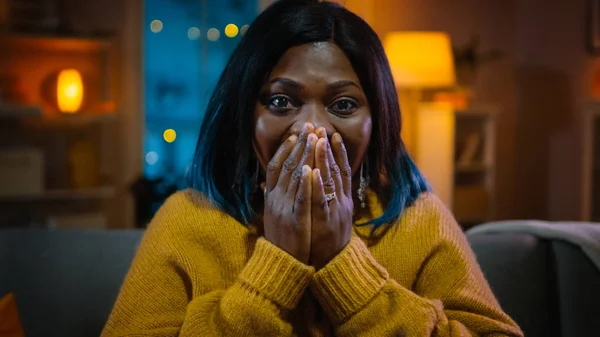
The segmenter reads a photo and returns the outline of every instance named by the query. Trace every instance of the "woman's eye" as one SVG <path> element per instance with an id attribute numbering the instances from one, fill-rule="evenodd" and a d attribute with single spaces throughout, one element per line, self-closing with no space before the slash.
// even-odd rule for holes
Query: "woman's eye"
<path id="1" fill-rule="evenodd" d="M 350 114 L 356 111 L 357 109 L 357 103 L 352 100 L 348 99 L 340 99 L 332 104 L 329 109 L 333 111 L 334 112 L 340 114 Z"/>
<path id="2" fill-rule="evenodd" d="M 291 100 L 288 98 L 284 96 L 273 96 L 269 102 L 269 107 L 275 109 L 288 109 L 292 107 Z"/>

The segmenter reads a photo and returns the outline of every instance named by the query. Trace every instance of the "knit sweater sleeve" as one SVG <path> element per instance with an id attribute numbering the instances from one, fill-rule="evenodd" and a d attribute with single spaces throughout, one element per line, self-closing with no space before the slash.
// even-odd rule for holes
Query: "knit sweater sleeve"
<path id="1" fill-rule="evenodd" d="M 403 254 L 414 254 L 415 250 L 424 249 L 426 253 L 414 283 L 409 289 L 390 278 L 387 270 L 375 260 L 362 240 L 355 235 L 339 255 L 314 275 L 310 288 L 336 327 L 337 336 L 498 336 L 522 336 L 520 329 L 501 309 L 490 289 L 460 228 L 450 214 L 441 207 L 435 205 L 425 212 L 420 212 L 419 229 L 412 235 L 410 247 L 397 247 L 392 259 L 401 260 Z"/>
<path id="2" fill-rule="evenodd" d="M 286 314 L 296 306 L 314 274 L 314 269 L 303 264 L 264 239 L 259 239 L 249 260 L 233 284 L 228 287 L 216 285 L 212 275 L 220 271 L 205 270 L 206 279 L 192 288 L 188 270 L 202 270 L 202 260 L 191 260 L 185 249 L 194 238 L 185 227 L 181 218 L 181 205 L 185 203 L 180 194 L 168 199 L 149 225 L 103 332 L 102 337 L 131 336 L 272 336 L 292 336 L 292 327 L 286 320 Z M 196 222 L 196 226 L 204 225 Z"/>

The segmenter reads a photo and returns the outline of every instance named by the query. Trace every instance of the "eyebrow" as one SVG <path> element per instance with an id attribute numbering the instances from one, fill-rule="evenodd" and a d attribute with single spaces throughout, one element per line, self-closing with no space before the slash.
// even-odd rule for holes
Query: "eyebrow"
<path id="1" fill-rule="evenodd" d="M 291 79 L 282 77 L 276 77 L 269 81 L 269 85 L 275 84 L 279 84 L 291 87 L 295 89 L 304 89 L 305 86 Z M 327 85 L 328 90 L 338 90 L 349 86 L 353 86 L 359 89 L 361 88 L 356 82 L 348 80 L 340 80 Z"/>

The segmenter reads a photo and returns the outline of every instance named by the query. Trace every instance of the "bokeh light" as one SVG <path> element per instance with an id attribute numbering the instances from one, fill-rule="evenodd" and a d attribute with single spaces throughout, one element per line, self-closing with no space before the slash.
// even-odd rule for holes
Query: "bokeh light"
<path id="1" fill-rule="evenodd" d="M 190 40 L 196 40 L 200 38 L 201 34 L 199 28 L 195 27 L 190 27 L 188 30 L 187 35 Z"/>
<path id="2" fill-rule="evenodd" d="M 153 151 L 147 153 L 145 158 L 147 163 L 150 165 L 155 165 L 158 161 L 159 157 L 157 153 Z"/>
<path id="3" fill-rule="evenodd" d="M 249 25 L 243 25 L 240 30 L 240 35 L 243 36 L 245 35 L 249 28 Z"/>
<path id="4" fill-rule="evenodd" d="M 163 136 L 163 137 L 166 142 L 170 143 L 174 142 L 177 136 L 176 132 L 172 129 L 168 129 L 164 131 Z"/>
<path id="5" fill-rule="evenodd" d="M 208 30 L 207 35 L 208 40 L 213 41 L 217 41 L 220 37 L 220 32 L 219 30 L 215 28 L 212 28 Z"/>
<path id="6" fill-rule="evenodd" d="M 158 33 L 162 31 L 163 29 L 163 25 L 162 21 L 158 20 L 153 20 L 150 25 L 150 28 L 153 33 Z"/>
<path id="7" fill-rule="evenodd" d="M 232 38 L 238 35 L 239 31 L 238 27 L 234 24 L 228 24 L 225 28 L 225 35 L 230 38 Z"/>

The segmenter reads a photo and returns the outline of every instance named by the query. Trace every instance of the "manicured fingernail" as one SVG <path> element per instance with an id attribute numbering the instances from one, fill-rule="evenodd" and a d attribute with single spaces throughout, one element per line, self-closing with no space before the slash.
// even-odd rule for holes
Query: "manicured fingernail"
<path id="1" fill-rule="evenodd" d="M 312 170 L 310 166 L 306 165 L 305 164 L 302 168 L 302 172 L 303 176 L 308 176 Z"/>
<path id="2" fill-rule="evenodd" d="M 342 139 L 340 134 L 339 133 L 335 133 L 332 137 L 332 140 L 336 142 L 337 143 L 342 143 Z"/>
<path id="3" fill-rule="evenodd" d="M 320 180 L 321 178 L 320 169 L 316 168 L 318 169 L 315 169 L 313 170 L 314 174 L 314 176 Z"/>
<path id="4" fill-rule="evenodd" d="M 314 133 L 310 133 L 307 140 L 307 144 L 309 144 L 309 145 L 316 141 L 317 141 L 317 137 Z"/>
<path id="5" fill-rule="evenodd" d="M 294 134 L 292 135 L 287 139 L 292 142 L 296 142 L 298 137 L 296 137 L 298 136 Z"/>
<path id="6" fill-rule="evenodd" d="M 324 138 L 320 138 L 324 140 L 321 145 L 321 149 L 323 150 L 327 150 L 329 146 L 327 138 L 326 137 Z"/>
<path id="7" fill-rule="evenodd" d="M 307 132 L 314 127 L 313 126 L 312 124 L 307 122 L 307 123 L 304 124 L 302 130 L 303 132 Z"/>

